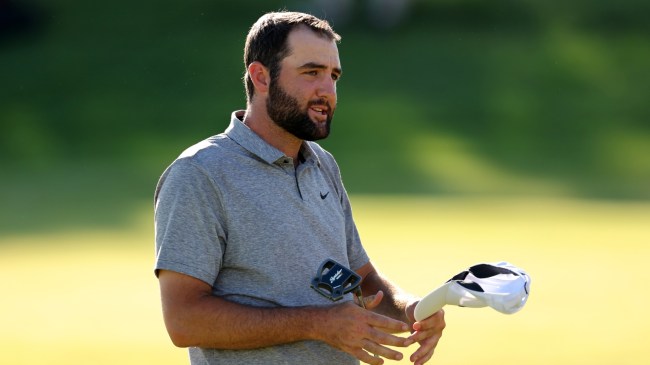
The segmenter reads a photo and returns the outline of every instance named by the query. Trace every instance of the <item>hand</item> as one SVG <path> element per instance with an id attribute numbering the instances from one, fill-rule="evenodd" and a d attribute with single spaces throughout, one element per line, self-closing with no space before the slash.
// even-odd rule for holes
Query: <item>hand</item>
<path id="1" fill-rule="evenodd" d="M 439 341 L 442 335 L 442 332 L 446 326 L 444 318 L 444 311 L 440 310 L 429 317 L 419 322 L 414 322 L 413 327 L 414 333 L 409 338 L 420 344 L 419 349 L 414 352 L 410 358 L 410 361 L 414 363 L 414 365 L 420 365 L 424 364 L 430 360 Z"/>
<path id="2" fill-rule="evenodd" d="M 341 304 L 332 306 L 327 308 L 327 314 L 321 325 L 322 340 L 330 345 L 354 356 L 361 361 L 374 365 L 384 364 L 382 357 L 395 360 L 402 360 L 403 354 L 385 346 L 406 347 L 412 344 L 414 340 L 393 335 L 395 333 L 408 331 L 408 324 L 364 309 L 351 302 Z M 363 300 L 369 308 L 376 307 L 383 297 L 382 292 Z"/>

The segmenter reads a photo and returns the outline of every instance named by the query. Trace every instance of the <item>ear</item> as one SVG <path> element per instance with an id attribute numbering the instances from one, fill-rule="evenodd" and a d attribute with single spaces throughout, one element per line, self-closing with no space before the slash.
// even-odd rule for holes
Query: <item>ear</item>
<path id="1" fill-rule="evenodd" d="M 256 60 L 247 67 L 248 75 L 252 81 L 254 85 L 256 94 L 258 92 L 262 94 L 267 93 L 269 88 L 271 79 L 269 70 L 263 64 Z"/>

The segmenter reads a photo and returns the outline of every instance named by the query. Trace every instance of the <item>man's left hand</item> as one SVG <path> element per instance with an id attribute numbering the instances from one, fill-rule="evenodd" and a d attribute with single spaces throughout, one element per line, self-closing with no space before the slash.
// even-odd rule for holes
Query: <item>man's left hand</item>
<path id="1" fill-rule="evenodd" d="M 440 310 L 431 316 L 419 322 L 416 321 L 413 325 L 413 330 L 415 331 L 409 338 L 421 345 L 411 356 L 410 359 L 415 365 L 420 365 L 424 364 L 430 360 L 439 341 L 442 335 L 442 332 L 446 326 L 444 318 L 444 311 Z"/>

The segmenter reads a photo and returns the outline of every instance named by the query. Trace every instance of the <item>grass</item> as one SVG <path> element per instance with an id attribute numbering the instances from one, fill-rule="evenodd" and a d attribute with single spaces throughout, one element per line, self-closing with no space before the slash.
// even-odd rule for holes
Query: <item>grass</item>
<path id="1" fill-rule="evenodd" d="M 514 190 L 543 194 L 550 191 L 597 198 L 650 199 L 650 135 L 646 97 L 650 83 L 647 21 L 641 16 L 649 6 L 636 1 L 573 2 L 560 6 L 542 1 L 414 0 L 410 19 L 391 32 L 381 32 L 369 25 L 359 4 L 352 24 L 337 29 L 344 36 L 339 48 L 345 74 L 338 87 L 339 101 L 332 138 L 323 143 L 339 158 L 349 189 L 361 193 L 455 194 L 478 193 L 498 194 Z M 22 34 L 0 33 L 0 93 L 0 164 L 34 167 L 84 160 L 106 159 L 135 170 L 168 163 L 190 144 L 225 129 L 231 111 L 244 106 L 241 57 L 244 38 L 252 22 L 264 11 L 300 7 L 298 1 L 174 2 L 168 0 L 129 2 L 124 0 L 96 3 L 74 0 L 52 2 L 35 0 L 20 2 L 33 13 L 34 28 Z M 487 184 L 464 171 L 487 172 Z M 546 181 L 541 187 L 529 181 Z"/>
<path id="2" fill-rule="evenodd" d="M 423 295 L 462 269 L 476 262 L 506 260 L 527 269 L 533 279 L 530 301 L 521 312 L 509 317 L 487 309 L 447 308 L 447 329 L 432 364 L 497 363 L 596 365 L 625 364 L 644 364 L 650 356 L 646 343 L 650 319 L 644 309 L 650 298 L 645 286 L 650 277 L 644 267 L 650 254 L 649 239 L 650 204 L 575 200 L 436 198 L 424 197 L 352 196 L 359 228 L 369 253 L 383 273 L 414 294 Z M 152 272 L 153 256 L 153 231 L 150 205 L 145 204 L 128 212 L 128 224 L 119 226 L 7 234 L 0 236 L 0 291 L 4 294 L 0 306 L 0 341 L 3 345 L 0 364 L 42 364 L 187 364 L 186 350 L 174 348 L 168 339 L 161 318 L 157 282 Z"/>

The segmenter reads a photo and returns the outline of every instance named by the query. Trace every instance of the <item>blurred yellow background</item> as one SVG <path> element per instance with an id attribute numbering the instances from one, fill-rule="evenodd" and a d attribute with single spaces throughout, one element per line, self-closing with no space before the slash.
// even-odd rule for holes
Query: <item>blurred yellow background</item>
<path id="1" fill-rule="evenodd" d="M 465 268 L 477 262 L 508 261 L 527 270 L 532 278 L 531 294 L 528 304 L 518 313 L 508 316 L 489 309 L 446 307 L 447 327 L 432 364 L 464 364 L 487 363 L 600 365 L 646 364 L 650 357 L 647 339 L 650 334 L 650 316 L 645 312 L 650 296 L 645 288 L 650 279 L 647 268 L 650 213 L 650 203 L 616 203 L 561 199 L 512 199 L 361 196 L 351 198 L 359 228 L 372 259 L 384 274 L 412 293 L 422 296 Z M 157 282 L 153 274 L 153 238 L 150 206 L 143 206 L 133 215 L 130 225 L 118 230 L 79 230 L 45 234 L 22 234 L 0 237 L 0 290 L 3 294 L 0 304 L 0 364 L 187 364 L 186 350 L 175 348 L 167 338 L 161 315 Z"/>

